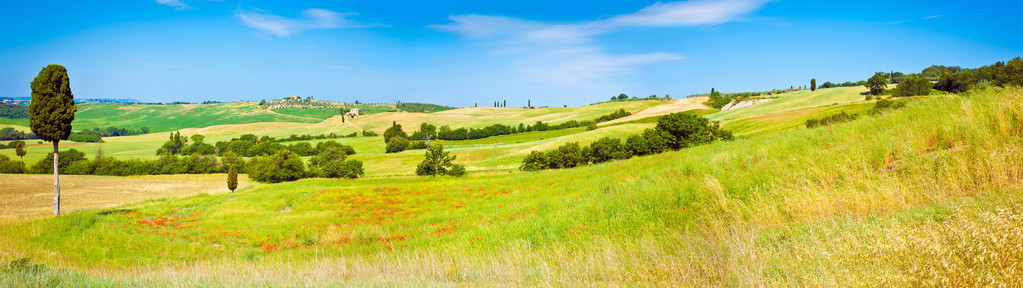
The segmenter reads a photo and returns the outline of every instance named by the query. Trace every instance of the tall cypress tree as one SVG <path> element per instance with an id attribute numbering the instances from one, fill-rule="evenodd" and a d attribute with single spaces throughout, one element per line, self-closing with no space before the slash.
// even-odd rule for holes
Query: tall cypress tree
<path id="1" fill-rule="evenodd" d="M 66 68 L 62 65 L 52 64 L 43 68 L 31 83 L 31 102 L 29 106 L 30 118 L 30 129 L 42 140 L 52 142 L 54 150 L 53 159 L 54 185 L 54 194 L 53 207 L 55 216 L 60 216 L 60 194 L 58 161 L 59 155 L 59 141 L 68 139 L 77 110 L 70 87 L 70 83 Z"/>
<path id="2" fill-rule="evenodd" d="M 228 189 L 232 192 L 234 192 L 238 185 L 237 174 L 236 168 L 235 168 L 234 165 L 230 166 L 227 182 Z"/>

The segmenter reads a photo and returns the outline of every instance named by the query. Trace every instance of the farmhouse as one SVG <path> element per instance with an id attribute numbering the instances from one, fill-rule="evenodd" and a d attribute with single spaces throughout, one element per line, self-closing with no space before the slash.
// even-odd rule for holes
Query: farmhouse
<path id="1" fill-rule="evenodd" d="M 353 116 L 359 116 L 363 114 L 362 110 L 358 108 L 352 108 L 352 109 L 348 111 L 346 115 Z"/>

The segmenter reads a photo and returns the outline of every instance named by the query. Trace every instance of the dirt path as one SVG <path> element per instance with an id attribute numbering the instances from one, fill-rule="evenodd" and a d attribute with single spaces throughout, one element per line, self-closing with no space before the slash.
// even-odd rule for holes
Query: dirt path
<path id="1" fill-rule="evenodd" d="M 707 101 L 709 97 L 695 97 L 693 98 L 677 99 L 673 100 L 668 104 L 653 107 L 640 111 L 629 116 L 606 122 L 603 122 L 597 125 L 603 126 L 642 119 L 648 117 L 664 115 L 677 112 L 700 109 L 712 109 L 704 105 L 703 102 Z"/>

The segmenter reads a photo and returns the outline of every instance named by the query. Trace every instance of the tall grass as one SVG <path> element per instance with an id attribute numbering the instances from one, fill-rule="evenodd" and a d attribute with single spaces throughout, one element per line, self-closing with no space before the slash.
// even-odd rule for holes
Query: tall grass
<path id="1" fill-rule="evenodd" d="M 575 169 L 530 173 L 484 174 L 462 179 L 404 177 L 343 182 L 319 180 L 255 187 L 241 193 L 149 202 L 122 214 L 91 210 L 61 218 L 0 225 L 0 262 L 27 257 L 44 266 L 43 275 L 75 275 L 82 285 L 231 286 L 413 285 L 418 286 L 622 286 L 947 286 L 1014 285 L 1022 274 L 1023 244 L 1021 186 L 1023 170 L 1023 92 L 1019 88 L 979 90 L 962 96 L 941 96 L 913 101 L 901 110 L 835 125 L 723 142 L 670 153 Z M 169 236 L 124 223 L 162 217 L 196 220 L 196 229 Z M 4 270 L 0 284 L 27 279 L 24 272 Z M 230 232 L 212 241 L 190 237 L 221 232 Z M 275 243 L 276 250 L 253 244 L 257 241 Z"/>

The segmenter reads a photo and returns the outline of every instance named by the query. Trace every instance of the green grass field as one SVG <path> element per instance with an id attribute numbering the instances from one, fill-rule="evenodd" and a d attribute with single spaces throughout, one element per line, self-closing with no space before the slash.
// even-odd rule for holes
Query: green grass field
<path id="1" fill-rule="evenodd" d="M 76 211 L 61 217 L 0 222 L 0 263 L 9 263 L 0 275 L 4 286 L 641 286 L 937 286 L 1014 285 L 1023 271 L 1023 238 L 1021 185 L 1023 181 L 1023 92 L 1019 88 L 979 90 L 964 96 L 947 95 L 912 99 L 900 110 L 816 129 L 790 129 L 804 118 L 868 108 L 850 89 L 786 95 L 767 108 L 755 106 L 708 115 L 747 133 L 748 137 L 668 153 L 572 169 L 530 173 L 506 172 L 527 151 L 549 149 L 568 141 L 588 142 L 604 136 L 621 137 L 652 126 L 653 122 L 626 123 L 590 131 L 568 130 L 510 135 L 446 145 L 476 172 L 464 178 L 403 176 L 399 172 L 421 159 L 421 150 L 388 155 L 359 150 L 384 147 L 378 137 L 353 138 L 371 177 L 354 180 L 307 179 L 289 183 L 253 185 L 233 194 L 202 194 L 185 198 L 156 199 L 120 207 Z M 586 118 L 617 108 L 599 107 L 546 111 L 480 108 L 473 126 L 497 122 L 490 114 L 512 115 L 520 120 Z M 420 121 L 443 124 L 463 116 L 446 110 L 436 118 L 395 113 L 402 124 Z M 235 132 L 210 128 L 210 132 L 230 134 Z"/>
<path id="2" fill-rule="evenodd" d="M 206 136 L 206 142 L 227 141 L 242 134 L 253 133 L 260 136 L 287 137 L 293 134 L 301 135 L 308 134 L 313 135 L 335 133 L 345 135 L 367 129 L 382 132 L 395 121 L 402 125 L 408 133 L 418 130 L 420 123 L 427 122 L 436 125 L 451 125 L 455 127 L 481 127 L 494 124 L 516 125 L 520 123 L 531 124 L 540 121 L 554 124 L 572 120 L 591 120 L 619 109 L 635 112 L 664 104 L 656 101 L 639 101 L 635 102 L 612 103 L 580 107 L 527 109 L 515 108 L 468 108 L 429 113 L 388 112 L 366 115 L 344 123 L 337 117 L 314 123 L 286 122 L 268 122 L 229 124 L 206 126 L 197 121 L 191 124 L 196 127 L 179 129 L 183 135 L 201 134 Z M 649 118 L 622 126 L 617 125 L 587 132 L 584 128 L 516 134 L 465 141 L 439 141 L 460 155 L 458 163 L 466 164 L 469 171 L 501 171 L 517 169 L 522 157 L 537 149 L 549 149 L 568 142 L 590 143 L 604 136 L 623 137 L 630 135 L 630 129 L 642 129 L 654 126 L 657 118 Z M 361 137 L 333 139 L 354 147 L 358 154 L 352 157 L 366 162 L 367 177 L 386 177 L 398 175 L 413 175 L 415 165 L 420 161 L 424 152 L 416 150 L 395 154 L 384 154 L 385 147 L 382 137 Z M 76 149 L 91 157 L 101 148 L 104 155 L 120 158 L 157 159 L 155 152 L 168 138 L 167 133 L 152 133 L 146 135 L 104 138 L 103 144 L 61 142 L 61 150 Z M 28 166 L 45 157 L 53 148 L 49 143 L 38 144 L 39 140 L 29 140 L 25 160 Z M 15 159 L 14 149 L 0 149 L 0 154 Z M 154 116 L 139 121 L 164 121 Z M 19 130 L 30 131 L 26 126 L 12 126 Z M 121 111 L 129 115 L 134 115 L 139 111 Z M 197 118 L 211 118 L 217 115 L 205 115 Z M 307 141 L 314 144 L 321 140 Z M 314 109 L 292 109 L 297 111 Z M 207 104 L 198 106 L 227 104 Z"/>

